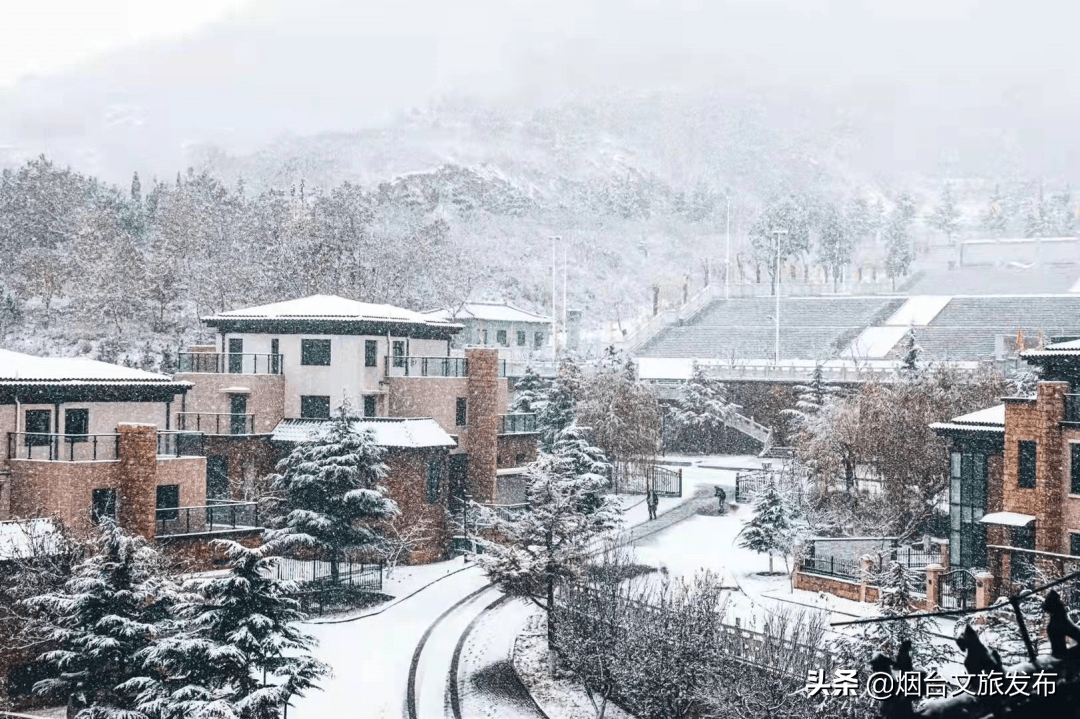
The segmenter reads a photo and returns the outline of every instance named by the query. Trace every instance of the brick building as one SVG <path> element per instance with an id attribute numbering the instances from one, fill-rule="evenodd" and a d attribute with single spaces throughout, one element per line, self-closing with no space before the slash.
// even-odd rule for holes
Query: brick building
<path id="1" fill-rule="evenodd" d="M 315 296 L 263 306 L 220 313 L 203 320 L 218 332 L 218 342 L 180 353 L 180 370 L 174 378 L 191 386 L 175 415 L 175 426 L 205 434 L 208 497 L 236 501 L 258 497 L 265 489 L 258 484 L 295 443 L 309 437 L 347 401 L 363 419 L 358 427 L 371 428 L 388 453 L 388 494 L 402 507 L 404 523 L 444 516 L 455 505 L 454 496 L 467 490 L 473 499 L 486 504 L 508 504 L 522 500 L 521 470 L 535 457 L 535 416 L 508 413 L 514 368 L 493 349 L 471 348 L 454 357 L 455 336 L 462 331 L 462 325 L 397 307 L 357 302 L 334 296 Z M 442 557 L 449 548 L 449 526 L 439 518 L 438 530 L 412 557 L 424 562 Z M 439 487 L 434 493 L 426 488 L 433 483 Z"/>
<path id="2" fill-rule="evenodd" d="M 932 425 L 933 430 L 950 439 L 950 563 L 953 569 L 988 569 L 999 581 L 1019 578 L 1024 567 L 1041 560 L 1051 572 L 1072 556 L 1080 557 L 1080 393 L 1080 340 L 1049 344 L 1045 349 L 1025 351 L 1022 358 L 1042 370 L 1034 397 L 1006 397 L 1001 405 Z"/>

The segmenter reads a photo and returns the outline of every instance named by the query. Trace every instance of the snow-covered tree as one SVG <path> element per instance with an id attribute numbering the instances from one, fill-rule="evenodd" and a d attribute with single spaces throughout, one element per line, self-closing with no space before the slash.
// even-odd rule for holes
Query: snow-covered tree
<path id="1" fill-rule="evenodd" d="M 793 389 L 796 395 L 795 407 L 783 410 L 784 414 L 795 418 L 798 425 L 797 431 L 801 431 L 804 426 L 819 415 L 831 399 L 839 394 L 839 388 L 828 384 L 825 380 L 822 366 L 819 362 L 815 367 L 809 383 L 804 385 L 795 385 Z"/>
<path id="2" fill-rule="evenodd" d="M 316 641 L 296 626 L 305 617 L 294 600 L 287 596 L 296 586 L 273 577 L 274 558 L 267 555 L 267 548 L 250 549 L 232 541 L 219 540 L 214 543 L 224 551 L 229 562 L 227 575 L 189 579 L 184 588 L 192 598 L 176 607 L 182 630 L 141 651 L 140 659 L 151 672 L 128 685 L 139 692 L 138 709 L 153 719 L 185 719 L 189 717 L 235 717 L 239 719 L 277 719 L 293 697 L 318 687 L 318 680 L 329 675 L 329 668 L 310 655 Z"/>
<path id="3" fill-rule="evenodd" d="M 922 349 L 917 342 L 914 328 L 909 328 L 902 341 L 903 353 L 901 359 L 902 367 L 905 372 L 913 373 L 919 371 L 920 367 L 920 357 Z"/>
<path id="4" fill-rule="evenodd" d="M 281 527 L 271 535 L 274 543 L 297 543 L 319 549 L 330 564 L 332 581 L 338 581 L 338 564 L 347 551 L 373 545 L 377 542 L 376 524 L 398 514 L 397 506 L 380 483 L 387 472 L 382 460 L 385 450 L 376 444 L 371 430 L 357 431 L 357 420 L 346 401 L 316 439 L 298 444 L 277 466 L 277 473 L 269 477 L 274 490 L 279 493 L 284 513 L 280 519 Z"/>
<path id="5" fill-rule="evenodd" d="M 92 707 L 91 716 L 119 715 L 134 708 L 136 691 L 125 684 L 142 673 L 141 654 L 160 636 L 173 630 L 171 609 L 180 598 L 175 585 L 163 573 L 164 564 L 155 549 L 141 537 L 130 535 L 110 520 L 103 520 L 92 542 L 91 555 L 74 567 L 71 578 L 58 590 L 31 598 L 26 602 L 36 610 L 38 620 L 51 628 L 47 640 L 59 647 L 42 655 L 41 660 L 56 673 L 55 677 L 37 682 L 35 692 L 70 705 Z"/>
<path id="6" fill-rule="evenodd" d="M 1036 196 L 1027 202 L 1027 209 L 1025 215 L 1025 237 L 1049 237 L 1055 234 L 1050 208 L 1044 198 L 1043 187 L 1039 182 Z"/>
<path id="7" fill-rule="evenodd" d="M 715 448 L 715 436 L 723 430 L 733 411 L 732 404 L 726 400 L 724 384 L 709 376 L 704 366 L 695 365 L 690 379 L 681 387 L 672 411 L 671 416 L 679 430 L 688 435 L 690 440 L 708 453 Z"/>
<path id="8" fill-rule="evenodd" d="M 799 508 L 792 498 L 778 488 L 774 480 L 770 479 L 755 499 L 755 516 L 739 531 L 740 546 L 755 552 L 767 554 L 769 558 L 769 572 L 773 573 L 773 557 L 778 554 L 784 557 L 785 565 L 799 534 L 798 519 L 800 513 Z"/>
<path id="9" fill-rule="evenodd" d="M 578 424 L 589 428 L 588 436 L 620 471 L 625 471 L 629 465 L 651 464 L 660 447 L 662 414 L 657 397 L 644 385 L 630 380 L 621 372 L 597 374 L 584 381 L 581 388 L 576 414 Z"/>
<path id="10" fill-rule="evenodd" d="M 777 265 L 777 247 L 779 242 L 779 259 L 781 264 L 808 251 L 810 247 L 810 229 L 814 221 L 814 213 L 807 198 L 792 197 L 777 204 L 768 206 L 749 230 L 752 254 L 759 264 L 767 268 L 774 294 L 780 269 Z"/>
<path id="11" fill-rule="evenodd" d="M 871 221 L 868 208 L 864 202 L 855 206 L 860 215 L 856 218 L 846 217 L 832 204 L 825 205 L 819 225 L 818 259 L 829 271 L 832 277 L 834 290 L 838 288 L 841 274 L 851 261 L 856 241 L 860 236 L 855 232 L 867 234 L 871 233 Z"/>
<path id="12" fill-rule="evenodd" d="M 619 524 L 621 511 L 616 500 L 603 492 L 608 480 L 595 470 L 602 468 L 597 454 L 590 448 L 583 447 L 579 437 L 572 431 L 560 433 L 556 446 L 563 454 L 542 453 L 528 469 L 527 510 L 512 519 L 498 521 L 496 531 L 499 541 L 485 541 L 485 553 L 477 557 L 490 579 L 509 594 L 527 598 L 547 613 L 549 648 L 554 649 L 556 645 L 554 610 L 556 588 L 560 582 L 576 579 L 582 575 L 586 561 L 595 548 L 594 541 Z"/>
<path id="13" fill-rule="evenodd" d="M 548 390 L 547 395 L 538 415 L 538 428 L 540 432 L 539 447 L 546 451 L 551 451 L 561 431 L 572 424 L 575 420 L 577 403 L 580 396 L 583 379 L 581 371 L 571 358 L 563 358 L 558 371 Z"/>
<path id="14" fill-rule="evenodd" d="M 950 183 L 945 183 L 938 204 L 928 219 L 930 225 L 944 234 L 951 244 L 959 226 L 960 212 L 956 204 Z"/>
<path id="15" fill-rule="evenodd" d="M 982 228 L 989 236 L 998 238 L 1006 236 L 1010 220 L 1008 203 L 1002 194 L 999 185 L 995 185 L 994 191 L 988 202 L 987 209 L 982 218 Z"/>
<path id="16" fill-rule="evenodd" d="M 895 278 L 904 276 L 909 270 L 914 258 L 914 252 L 907 228 L 908 224 L 899 210 L 895 210 L 889 220 L 885 232 L 886 257 L 885 262 L 885 269 L 893 284 L 895 290 Z"/>
<path id="17" fill-rule="evenodd" d="M 1060 237 L 1074 236 L 1076 225 L 1076 209 L 1073 202 L 1070 190 L 1067 186 L 1064 190 L 1051 195 L 1048 208 L 1049 220 L 1054 235 Z"/>
<path id="18" fill-rule="evenodd" d="M 538 413 L 542 410 L 546 400 L 548 388 L 548 383 L 544 381 L 530 364 L 516 384 L 514 400 L 511 405 L 511 412 L 518 413 Z"/>

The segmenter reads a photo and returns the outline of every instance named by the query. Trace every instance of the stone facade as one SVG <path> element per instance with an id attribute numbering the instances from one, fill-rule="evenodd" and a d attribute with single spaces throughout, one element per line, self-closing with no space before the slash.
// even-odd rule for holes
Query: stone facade
<path id="1" fill-rule="evenodd" d="M 506 405 L 499 405 L 499 360 L 497 351 L 490 349 L 470 349 L 465 351 L 469 369 L 467 385 L 468 393 L 468 435 L 463 444 L 469 456 L 468 479 L 469 491 L 474 499 L 482 503 L 492 503 L 496 495 L 495 479 L 497 466 L 498 418 L 500 408 Z"/>
<path id="2" fill-rule="evenodd" d="M 504 434 L 497 437 L 497 469 L 522 467 L 535 461 L 537 452 L 537 434 Z"/>
<path id="3" fill-rule="evenodd" d="M 282 374 L 181 373 L 176 375 L 175 379 L 191 383 L 193 387 L 180 403 L 179 407 L 173 405 L 174 415 L 171 419 L 173 429 L 183 426 L 187 431 L 201 431 L 209 435 L 217 432 L 217 426 L 211 423 L 214 414 L 229 414 L 232 410 L 229 389 L 246 390 L 247 402 L 246 412 L 253 415 L 253 434 L 269 435 L 285 415 L 285 380 Z M 221 425 L 221 433 L 229 434 L 230 425 L 226 422 Z M 189 413 L 185 419 L 185 424 L 180 424 L 179 412 Z M 197 428 L 195 414 L 203 415 Z"/>
<path id="4" fill-rule="evenodd" d="M 390 449 L 384 459 L 388 469 L 387 478 L 384 482 L 390 496 L 397 504 L 402 516 L 397 521 L 400 527 L 407 528 L 423 523 L 428 527 L 425 539 L 413 550 L 408 558 L 409 563 L 426 563 L 444 559 L 448 555 L 452 531 L 448 514 L 449 488 L 447 458 L 449 453 L 445 450 L 420 450 Z M 439 470 L 438 490 L 433 502 L 428 499 L 428 475 L 430 462 L 437 463 Z"/>

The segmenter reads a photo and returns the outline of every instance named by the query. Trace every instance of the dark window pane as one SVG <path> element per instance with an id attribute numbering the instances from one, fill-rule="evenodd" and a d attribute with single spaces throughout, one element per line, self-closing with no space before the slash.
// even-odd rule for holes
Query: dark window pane
<path id="1" fill-rule="evenodd" d="M 64 426 L 66 435 L 83 435 L 69 437 L 68 441 L 73 442 L 83 442 L 87 441 L 87 437 L 89 425 L 89 409 L 66 409 L 64 418 L 65 422 Z"/>
<path id="2" fill-rule="evenodd" d="M 958 478 L 961 476 L 961 455 L 958 451 L 951 453 L 951 460 L 950 464 L 951 470 L 951 476 Z"/>
<path id="3" fill-rule="evenodd" d="M 377 341 L 373 340 L 365 340 L 365 367 L 373 367 L 377 366 Z"/>
<path id="4" fill-rule="evenodd" d="M 376 397 L 372 395 L 367 395 L 363 397 L 364 405 L 364 417 L 376 417 Z"/>
<path id="5" fill-rule="evenodd" d="M 467 426 L 467 398 L 457 398 L 456 403 L 456 426 Z"/>
<path id="6" fill-rule="evenodd" d="M 34 446 L 44 446 L 49 444 L 51 440 L 48 434 L 52 432 L 51 421 L 51 410 L 26 410 L 24 426 L 26 434 L 26 444 Z"/>
<path id="7" fill-rule="evenodd" d="M 301 396 L 301 417 L 315 419 L 330 419 L 330 396 Z"/>
<path id="8" fill-rule="evenodd" d="M 544 341 L 544 332 L 536 332 L 534 335 L 534 348 L 538 349 L 542 348 Z"/>
<path id="9" fill-rule="evenodd" d="M 1070 455 L 1071 474 L 1070 493 L 1080 495 L 1080 443 L 1074 443 L 1070 445 L 1071 450 Z"/>
<path id="10" fill-rule="evenodd" d="M 158 521 L 176 520 L 179 516 L 178 509 L 180 505 L 179 498 L 179 485 L 162 485 L 157 487 L 156 508 L 158 510 L 156 515 Z"/>
<path id="11" fill-rule="evenodd" d="M 517 345 L 521 347 L 525 346 L 527 341 L 526 336 L 526 331 L 517 331 L 516 333 Z"/>
<path id="12" fill-rule="evenodd" d="M 1070 533 L 1070 554 L 1074 556 L 1080 556 L 1080 533 Z"/>
<path id="13" fill-rule="evenodd" d="M 393 367 L 403 367 L 405 364 L 405 341 L 392 341 Z"/>
<path id="14" fill-rule="evenodd" d="M 498 344 L 502 346 L 508 346 L 508 338 L 506 330 L 497 330 L 496 335 L 496 339 Z"/>
<path id="15" fill-rule="evenodd" d="M 439 486 L 441 470 L 441 463 L 436 460 L 430 460 L 428 465 L 427 488 L 427 502 L 432 503 L 437 502 L 439 497 Z"/>
<path id="16" fill-rule="evenodd" d="M 94 489 L 92 492 L 92 519 L 95 524 L 106 518 L 116 520 L 116 493 L 115 489 Z"/>
<path id="17" fill-rule="evenodd" d="M 1034 488 L 1036 484 L 1036 468 L 1037 446 L 1035 441 L 1019 441 L 1019 459 L 1018 486 L 1022 488 Z"/>
<path id="18" fill-rule="evenodd" d="M 329 366 L 331 363 L 331 340 L 305 339 L 301 341 L 301 364 L 307 366 Z"/>

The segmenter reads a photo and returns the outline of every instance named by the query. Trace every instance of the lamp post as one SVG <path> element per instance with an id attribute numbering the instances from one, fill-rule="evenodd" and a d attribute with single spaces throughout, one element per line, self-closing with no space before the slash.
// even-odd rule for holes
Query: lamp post
<path id="1" fill-rule="evenodd" d="M 725 188 L 725 195 L 726 209 L 725 218 L 726 222 L 725 241 L 725 265 L 724 288 L 724 296 L 726 300 L 730 298 L 729 288 L 730 282 L 730 190 Z"/>
<path id="2" fill-rule="evenodd" d="M 776 236 L 776 260 L 774 280 L 775 282 L 774 290 L 775 298 L 775 336 L 774 361 L 777 366 L 779 365 L 780 351 L 780 260 L 780 242 L 781 236 L 785 235 L 789 232 L 783 228 L 775 228 L 772 233 Z"/>

